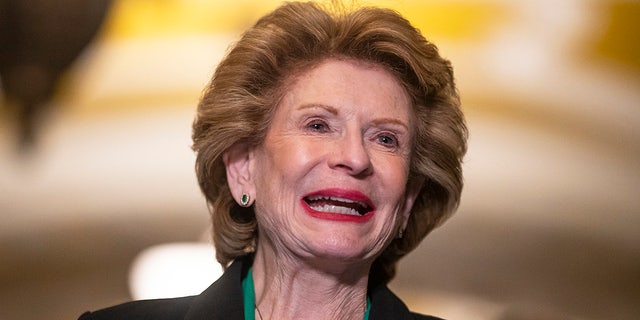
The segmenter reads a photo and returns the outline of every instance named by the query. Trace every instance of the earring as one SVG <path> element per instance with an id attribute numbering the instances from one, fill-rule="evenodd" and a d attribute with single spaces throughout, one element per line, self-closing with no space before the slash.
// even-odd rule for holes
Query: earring
<path id="1" fill-rule="evenodd" d="M 403 229 L 400 229 L 398 233 L 398 237 L 396 238 L 400 238 L 399 239 L 403 237 Z"/>
<path id="2" fill-rule="evenodd" d="M 244 207 L 248 207 L 250 201 L 250 197 L 247 193 L 243 193 L 240 200 L 240 205 Z"/>

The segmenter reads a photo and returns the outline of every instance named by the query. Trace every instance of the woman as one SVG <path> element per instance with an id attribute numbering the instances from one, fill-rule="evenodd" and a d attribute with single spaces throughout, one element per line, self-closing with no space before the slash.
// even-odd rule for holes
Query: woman
<path id="1" fill-rule="evenodd" d="M 238 42 L 219 65 L 198 106 L 193 135 L 198 180 L 211 209 L 217 259 L 226 269 L 225 274 L 199 296 L 164 300 L 138 301 L 83 315 L 82 319 L 372 319 L 431 319 L 412 312 L 385 286 L 394 277 L 396 263 L 456 209 L 462 188 L 461 161 L 466 149 L 466 130 L 449 62 L 438 55 L 437 49 L 397 13 L 386 9 L 363 8 L 350 12 L 326 10 L 314 3 L 287 3 L 260 19 Z"/>

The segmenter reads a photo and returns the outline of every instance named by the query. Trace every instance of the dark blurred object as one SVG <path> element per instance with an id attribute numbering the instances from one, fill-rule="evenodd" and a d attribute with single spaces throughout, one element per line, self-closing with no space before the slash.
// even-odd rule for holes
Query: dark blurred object
<path id="1" fill-rule="evenodd" d="M 1 105 L 13 107 L 7 113 L 16 124 L 19 148 L 24 151 L 32 148 L 37 141 L 38 119 L 46 108 L 54 93 L 61 76 L 70 66 L 97 33 L 107 13 L 112 0 L 0 0 L 0 74 L 5 100 Z"/>

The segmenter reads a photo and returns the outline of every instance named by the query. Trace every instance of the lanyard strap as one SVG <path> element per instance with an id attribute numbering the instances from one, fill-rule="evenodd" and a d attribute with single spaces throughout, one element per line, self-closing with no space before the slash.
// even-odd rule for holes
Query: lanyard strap
<path id="1" fill-rule="evenodd" d="M 252 268 L 250 267 L 245 278 L 242 281 L 243 302 L 244 316 L 244 320 L 255 320 L 255 310 L 256 306 L 255 301 L 255 290 L 253 278 L 252 273 Z M 363 319 L 368 320 L 370 312 L 371 304 L 369 296 L 367 294 L 366 304 L 366 308 L 365 313 Z"/>

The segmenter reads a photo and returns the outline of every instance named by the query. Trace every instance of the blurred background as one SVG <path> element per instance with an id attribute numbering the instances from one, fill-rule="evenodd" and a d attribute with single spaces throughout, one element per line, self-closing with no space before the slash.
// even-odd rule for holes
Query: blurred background
<path id="1" fill-rule="evenodd" d="M 360 2 L 394 8 L 411 20 L 454 66 L 470 131 L 469 150 L 464 167 L 466 183 L 460 210 L 444 225 L 432 233 L 418 249 L 402 261 L 392 287 L 415 310 L 452 319 L 637 319 L 640 312 L 640 45 L 640 2 L 628 0 L 462 0 L 448 1 L 390 0 Z M 132 299 L 129 277 L 134 259 L 146 248 L 165 243 L 207 243 L 208 211 L 196 183 L 190 137 L 190 128 L 199 94 L 228 47 L 257 18 L 277 6 L 281 1 L 235 0 L 40 0 L 36 1 L 0 0 L 0 256 L 0 320 L 74 319 L 83 312 Z"/>

